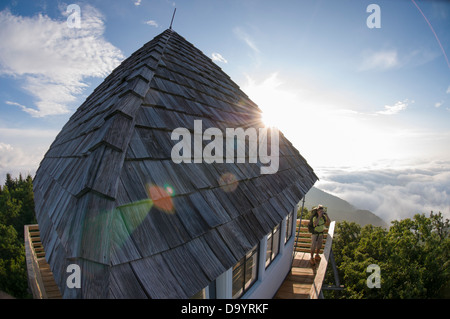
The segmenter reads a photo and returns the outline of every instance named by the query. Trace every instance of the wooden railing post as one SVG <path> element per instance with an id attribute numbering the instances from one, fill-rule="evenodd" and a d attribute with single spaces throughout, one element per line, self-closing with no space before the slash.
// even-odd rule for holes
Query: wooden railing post
<path id="1" fill-rule="evenodd" d="M 311 288 L 310 295 L 310 299 L 318 299 L 321 292 L 322 286 L 326 271 L 330 255 L 334 233 L 335 222 L 333 221 L 328 228 L 328 232 L 326 241 L 325 246 L 323 250 L 323 255 L 316 273 L 314 281 Z"/>

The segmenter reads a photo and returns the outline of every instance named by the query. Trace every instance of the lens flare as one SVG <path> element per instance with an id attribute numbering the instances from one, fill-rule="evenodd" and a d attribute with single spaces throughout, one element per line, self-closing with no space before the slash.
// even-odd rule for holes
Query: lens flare
<path id="1" fill-rule="evenodd" d="M 153 185 L 149 185 L 147 189 L 148 191 L 149 198 L 152 200 L 155 207 L 165 212 L 170 214 L 174 213 L 174 207 L 173 202 L 171 197 L 174 193 L 174 189 L 168 185 L 163 188 L 158 186 Z"/>
<path id="2" fill-rule="evenodd" d="M 167 184 L 165 184 L 164 187 L 165 190 L 170 197 L 171 195 L 171 197 L 175 195 L 175 191 L 173 187 L 171 185 Z"/>
<path id="3" fill-rule="evenodd" d="M 239 183 L 237 179 L 234 174 L 228 172 L 228 173 L 223 174 L 218 181 L 221 188 L 226 192 L 233 192 L 237 187 Z"/>

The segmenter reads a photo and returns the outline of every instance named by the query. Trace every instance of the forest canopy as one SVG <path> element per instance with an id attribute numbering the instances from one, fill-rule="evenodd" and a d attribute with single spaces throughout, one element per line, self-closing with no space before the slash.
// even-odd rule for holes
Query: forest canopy
<path id="1" fill-rule="evenodd" d="M 17 298 L 29 298 L 30 296 L 27 290 L 27 272 L 25 259 L 24 238 L 24 225 L 36 223 L 34 207 L 34 201 L 32 177 L 28 175 L 24 180 L 21 175 L 17 178 L 13 179 L 10 174 L 7 174 L 4 186 L 0 186 L 0 290 Z"/>
<path id="2" fill-rule="evenodd" d="M 450 253 L 449 220 L 445 220 L 440 212 L 436 214 L 432 212 L 427 216 L 423 214 L 417 214 L 411 219 L 405 219 L 398 221 L 393 221 L 389 229 L 367 225 L 363 227 L 355 223 L 341 222 L 336 225 L 332 248 L 340 279 L 340 283 L 344 285 L 344 290 L 337 291 L 329 290 L 324 292 L 325 298 L 366 299 L 370 298 L 385 299 L 408 299 L 449 298 L 450 278 Z M 367 269 L 371 265 L 376 265 L 380 271 L 379 276 L 380 282 L 378 287 L 369 288 L 368 278 L 372 273 Z M 329 266 L 325 283 L 334 284 L 333 270 Z"/>

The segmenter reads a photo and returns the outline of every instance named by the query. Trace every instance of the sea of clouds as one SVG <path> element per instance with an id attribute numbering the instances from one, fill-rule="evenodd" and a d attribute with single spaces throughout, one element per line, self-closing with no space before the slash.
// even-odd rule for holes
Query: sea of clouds
<path id="1" fill-rule="evenodd" d="M 320 180 L 315 186 L 343 199 L 360 209 L 365 209 L 369 210 L 389 223 L 393 220 L 398 220 L 406 218 L 411 218 L 418 213 L 424 213 L 428 216 L 430 212 L 442 212 L 445 218 L 450 218 L 450 161 L 433 161 L 417 163 L 410 165 L 393 166 L 381 163 L 375 167 L 369 169 L 335 168 L 322 168 L 317 170 Z"/>

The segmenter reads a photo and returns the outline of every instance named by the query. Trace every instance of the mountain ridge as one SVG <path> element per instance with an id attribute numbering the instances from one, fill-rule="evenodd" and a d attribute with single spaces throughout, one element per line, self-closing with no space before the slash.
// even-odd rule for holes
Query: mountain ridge
<path id="1" fill-rule="evenodd" d="M 333 221 L 343 221 L 354 222 L 362 226 L 367 224 L 371 224 L 374 226 L 380 226 L 387 229 L 389 226 L 385 221 L 370 211 L 368 210 L 356 208 L 356 207 L 344 200 L 336 196 L 319 189 L 313 186 L 305 196 L 305 207 L 309 209 L 320 204 L 327 207 L 328 214 Z"/>

